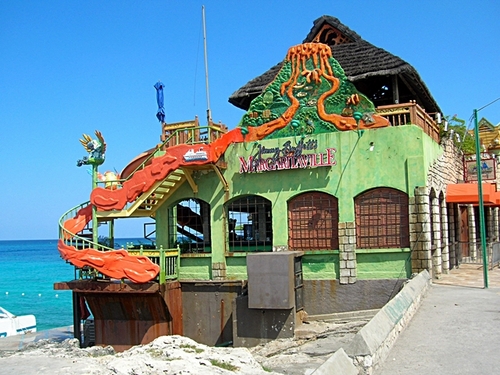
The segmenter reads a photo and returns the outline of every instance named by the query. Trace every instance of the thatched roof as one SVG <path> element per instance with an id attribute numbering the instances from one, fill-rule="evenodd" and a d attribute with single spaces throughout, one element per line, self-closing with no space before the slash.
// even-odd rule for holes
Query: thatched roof
<path id="1" fill-rule="evenodd" d="M 407 102 L 413 99 L 429 113 L 440 112 L 439 107 L 415 69 L 409 64 L 400 58 L 364 40 L 356 33 L 344 25 L 336 18 L 329 16 L 323 16 L 314 21 L 313 27 L 302 43 L 317 42 L 328 44 L 332 51 L 333 56 L 341 65 L 350 81 L 354 83 L 358 90 L 367 95 L 376 105 L 393 104 L 395 100 L 392 87 L 397 81 L 399 95 L 399 102 Z M 273 80 L 281 68 L 282 61 L 266 72 L 250 81 L 230 96 L 229 102 L 238 107 L 247 110 L 252 100 L 263 92 L 264 88 Z"/>

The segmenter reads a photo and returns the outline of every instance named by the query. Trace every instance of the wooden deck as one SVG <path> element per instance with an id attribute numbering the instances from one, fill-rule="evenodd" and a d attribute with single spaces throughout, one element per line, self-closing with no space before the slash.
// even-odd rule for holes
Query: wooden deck
<path id="1" fill-rule="evenodd" d="M 439 142 L 440 140 L 440 128 L 431 115 L 425 112 L 425 110 L 413 101 L 413 102 L 380 106 L 376 108 L 377 114 L 382 116 L 388 119 L 392 126 L 397 126 L 413 124 L 422 128 L 426 134 L 430 136 L 434 141 Z"/>

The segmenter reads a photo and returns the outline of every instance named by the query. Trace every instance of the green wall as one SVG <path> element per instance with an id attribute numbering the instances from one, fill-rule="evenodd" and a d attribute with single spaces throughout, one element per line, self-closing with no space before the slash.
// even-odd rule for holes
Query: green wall
<path id="1" fill-rule="evenodd" d="M 224 156 L 227 167 L 222 173 L 229 186 L 229 191 L 225 192 L 222 183 L 214 171 L 196 171 L 193 177 L 199 192 L 195 195 L 187 183 L 177 190 L 169 200 L 157 212 L 157 236 L 160 245 L 168 236 L 167 208 L 180 200 L 194 197 L 205 201 L 211 205 L 211 227 L 212 249 L 211 258 L 196 258 L 190 254 L 183 254 L 181 275 L 191 278 L 210 279 L 210 272 L 207 268 L 207 259 L 214 263 L 226 263 L 227 279 L 246 279 L 246 258 L 240 254 L 229 257 L 226 251 L 224 203 L 234 198 L 248 194 L 261 195 L 272 202 L 273 246 L 282 246 L 288 244 L 287 211 L 287 201 L 296 195 L 308 191 L 326 192 L 337 197 L 339 206 L 339 222 L 351 222 L 355 220 L 354 197 L 369 189 L 377 187 L 391 187 L 407 193 L 409 197 L 413 196 L 415 187 L 426 185 L 428 171 L 431 164 L 442 152 L 441 147 L 433 141 L 417 126 L 408 125 L 367 130 L 359 134 L 355 131 L 339 132 L 314 135 L 304 140 L 317 140 L 317 151 L 303 151 L 303 153 L 325 153 L 326 148 L 336 148 L 336 165 L 301 169 L 269 171 L 258 173 L 240 173 L 240 157 L 246 159 L 255 153 L 259 145 L 267 148 L 282 147 L 288 140 L 295 146 L 301 137 L 293 137 L 230 145 Z M 387 249 L 377 252 L 357 251 L 358 275 L 359 279 L 388 278 L 407 277 L 411 271 L 406 263 L 409 253 L 403 249 Z M 337 248 L 329 252 L 307 252 L 303 259 L 304 279 L 334 279 L 339 277 Z"/>

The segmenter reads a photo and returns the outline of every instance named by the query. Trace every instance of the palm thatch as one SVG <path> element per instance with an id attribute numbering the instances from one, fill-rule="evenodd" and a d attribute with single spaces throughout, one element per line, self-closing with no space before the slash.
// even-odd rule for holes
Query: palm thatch
<path id="1" fill-rule="evenodd" d="M 354 83 L 358 90 L 368 96 L 376 106 L 407 102 L 411 100 L 415 101 L 429 113 L 442 112 L 415 68 L 400 58 L 364 40 L 356 33 L 343 24 L 336 18 L 329 16 L 323 16 L 314 21 L 313 27 L 302 43 L 319 42 L 328 44 L 332 51 L 333 56 L 343 68 L 349 80 Z M 230 103 L 244 110 L 248 110 L 251 101 L 263 92 L 264 88 L 275 78 L 281 67 L 282 61 L 261 75 L 253 79 L 232 94 L 229 99 Z"/>

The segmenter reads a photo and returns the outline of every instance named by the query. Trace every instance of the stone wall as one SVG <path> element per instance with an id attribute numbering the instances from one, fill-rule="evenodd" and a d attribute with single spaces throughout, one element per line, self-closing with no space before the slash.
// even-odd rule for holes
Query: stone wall
<path id="1" fill-rule="evenodd" d="M 442 139 L 441 146 L 444 152 L 429 168 L 426 187 L 416 187 L 414 193 L 415 197 L 410 199 L 410 244 L 412 251 L 412 272 L 417 273 L 427 269 L 434 278 L 438 278 L 443 272 L 447 273 L 450 269 L 450 230 L 454 230 L 451 234 L 455 235 L 455 230 L 449 227 L 455 225 L 454 210 L 450 211 L 445 199 L 447 185 L 456 183 L 463 182 L 463 162 L 462 153 L 455 145 L 451 139 Z"/>
<path id="2" fill-rule="evenodd" d="M 441 139 L 441 146 L 443 149 L 443 154 L 430 166 L 428 174 L 427 185 L 430 188 L 434 188 L 438 197 L 441 192 L 446 193 L 446 186 L 449 184 L 463 182 L 463 154 L 455 145 L 451 139 Z"/>

